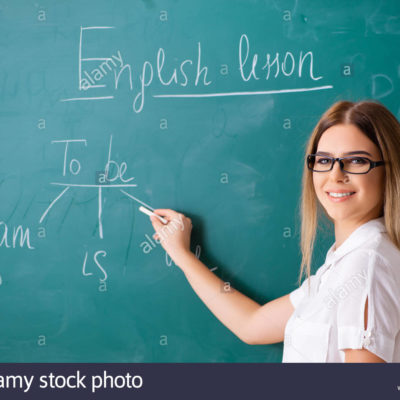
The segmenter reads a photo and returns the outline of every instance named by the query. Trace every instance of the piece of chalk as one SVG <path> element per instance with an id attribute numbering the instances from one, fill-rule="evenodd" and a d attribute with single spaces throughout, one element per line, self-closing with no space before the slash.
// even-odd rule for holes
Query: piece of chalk
<path id="1" fill-rule="evenodd" d="M 159 220 L 165 224 L 169 223 L 168 222 L 166 219 L 160 216 L 146 208 L 140 205 L 139 210 L 142 212 L 150 216 L 152 215 L 157 217 Z"/>

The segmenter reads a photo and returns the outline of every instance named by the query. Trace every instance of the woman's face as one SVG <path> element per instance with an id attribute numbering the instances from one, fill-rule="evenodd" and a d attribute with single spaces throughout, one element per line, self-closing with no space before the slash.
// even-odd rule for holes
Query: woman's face
<path id="1" fill-rule="evenodd" d="M 336 222 L 343 221 L 349 222 L 353 221 L 358 224 L 363 223 L 380 216 L 383 204 L 385 169 L 384 165 L 373 168 L 366 174 L 352 174 L 341 171 L 339 163 L 335 162 L 331 171 L 325 172 L 313 172 L 313 182 L 317 197 L 329 216 Z M 332 157 L 346 157 L 348 152 L 361 151 L 369 153 L 370 155 L 360 153 L 354 155 L 365 157 L 373 161 L 382 160 L 378 147 L 354 125 L 345 125 L 341 124 L 330 127 L 322 135 L 318 144 L 316 154 L 323 152 Z M 331 197 L 327 192 L 341 192 L 355 192 L 354 194 L 339 199 Z"/>

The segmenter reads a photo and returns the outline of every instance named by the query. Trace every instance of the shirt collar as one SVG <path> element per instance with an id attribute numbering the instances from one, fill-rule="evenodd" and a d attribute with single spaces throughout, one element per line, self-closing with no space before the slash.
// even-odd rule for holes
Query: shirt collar
<path id="1" fill-rule="evenodd" d="M 325 264 L 330 264 L 337 261 L 352 250 L 356 248 L 363 243 L 373 236 L 380 232 L 386 232 L 386 228 L 384 222 L 384 216 L 378 218 L 370 220 L 362 225 L 355 229 L 339 247 L 335 251 L 334 249 L 336 241 L 329 249 L 326 257 Z"/>

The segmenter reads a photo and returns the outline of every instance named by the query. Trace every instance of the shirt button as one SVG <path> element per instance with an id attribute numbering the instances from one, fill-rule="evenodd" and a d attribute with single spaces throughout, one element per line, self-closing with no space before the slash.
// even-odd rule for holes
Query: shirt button
<path id="1" fill-rule="evenodd" d="M 371 331 L 364 331 L 363 336 L 363 343 L 366 347 L 367 346 L 370 344 L 371 340 Z"/>

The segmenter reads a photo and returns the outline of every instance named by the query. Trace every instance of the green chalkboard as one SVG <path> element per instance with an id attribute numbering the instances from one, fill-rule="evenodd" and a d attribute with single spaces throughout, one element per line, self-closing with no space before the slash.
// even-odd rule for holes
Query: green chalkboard
<path id="1" fill-rule="evenodd" d="M 0 0 L 0 303 L 0 362 L 281 362 L 282 343 L 265 346 L 247 346 L 216 319 L 197 296 L 182 273 L 151 238 L 154 232 L 148 217 L 138 210 L 139 205 L 178 210 L 193 219 L 192 250 L 214 273 L 261 304 L 295 290 L 300 262 L 299 239 L 299 202 L 305 142 L 322 113 L 336 100 L 378 99 L 399 117 L 400 2 L 367 0 L 360 2 L 336 1 L 202 0 L 93 1 L 59 0 Z M 333 239 L 332 230 L 323 231 L 317 241 L 313 268 L 320 266 Z"/>

